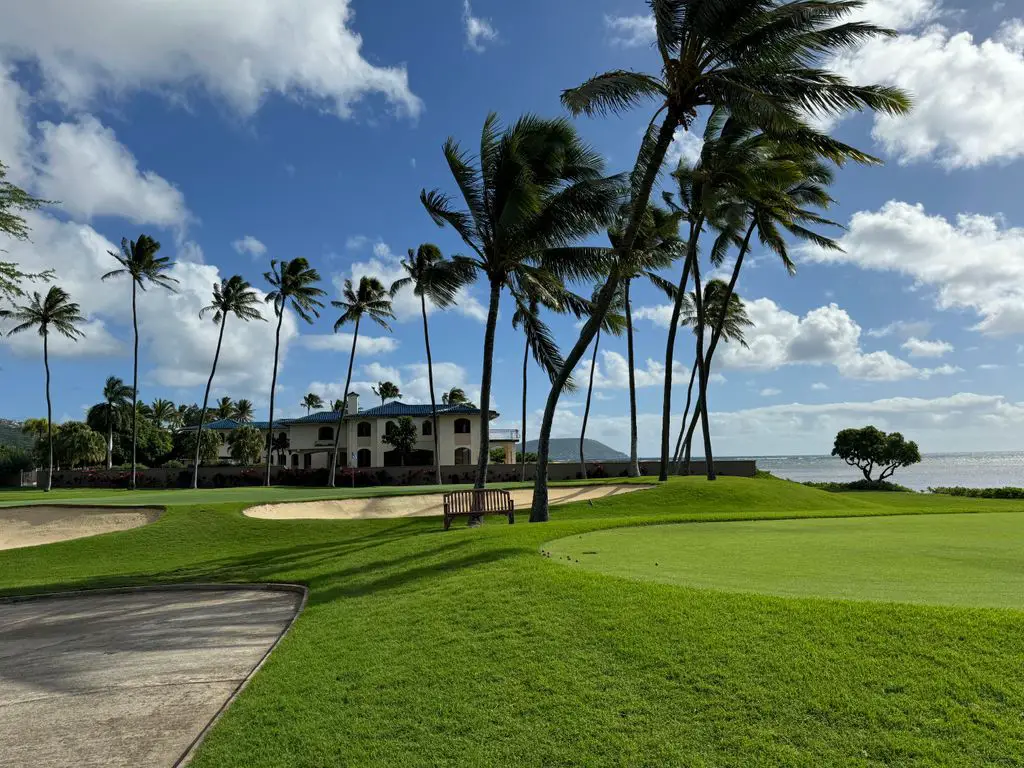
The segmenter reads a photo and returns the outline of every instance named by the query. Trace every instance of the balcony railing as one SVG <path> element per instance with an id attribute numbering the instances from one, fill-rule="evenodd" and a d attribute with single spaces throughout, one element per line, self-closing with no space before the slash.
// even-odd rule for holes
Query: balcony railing
<path id="1" fill-rule="evenodd" d="M 519 440 L 520 433 L 518 429 L 489 429 L 489 438 L 493 441 L 502 441 Z"/>

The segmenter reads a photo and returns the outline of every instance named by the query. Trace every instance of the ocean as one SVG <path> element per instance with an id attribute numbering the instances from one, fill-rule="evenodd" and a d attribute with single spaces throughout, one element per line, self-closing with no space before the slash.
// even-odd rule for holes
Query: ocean
<path id="1" fill-rule="evenodd" d="M 924 454 L 919 464 L 896 471 L 890 481 L 918 490 L 941 486 L 990 487 L 1014 486 L 1024 488 L 1024 452 L 982 452 L 968 453 Z M 758 468 L 780 477 L 800 482 L 813 481 L 829 481 L 844 482 L 862 479 L 862 475 L 856 468 L 850 467 L 841 460 L 830 456 L 748 456 L 739 458 L 756 459 Z"/>

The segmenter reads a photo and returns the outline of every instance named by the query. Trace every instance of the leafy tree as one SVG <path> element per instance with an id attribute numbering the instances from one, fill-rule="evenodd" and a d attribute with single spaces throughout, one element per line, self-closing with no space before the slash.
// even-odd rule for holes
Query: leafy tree
<path id="1" fill-rule="evenodd" d="M 373 393 L 379 397 L 383 406 L 388 399 L 398 399 L 402 396 L 399 387 L 392 382 L 388 381 L 378 382 L 376 386 L 370 386 Z"/>
<path id="2" fill-rule="evenodd" d="M 0 445 L 0 483 L 9 478 L 14 481 L 21 472 L 31 470 L 35 465 L 32 455 L 24 449 L 6 445 Z"/>
<path id="3" fill-rule="evenodd" d="M 470 405 L 470 402 L 463 389 L 458 387 L 453 387 L 447 392 L 443 393 L 442 398 L 442 404 L 452 406 L 463 405 Z"/>
<path id="4" fill-rule="evenodd" d="M 175 405 L 172 401 L 165 399 L 156 399 L 150 406 L 151 417 L 156 425 L 160 428 L 169 427 L 173 422 L 176 411 Z"/>
<path id="5" fill-rule="evenodd" d="M 331 408 L 332 412 L 340 413 L 344 411 L 345 407 L 344 400 L 340 399 L 336 399 L 331 403 Z"/>
<path id="6" fill-rule="evenodd" d="M 605 313 L 604 318 L 595 336 L 593 354 L 590 369 L 585 408 L 582 421 L 579 445 L 579 452 L 582 478 L 587 479 L 586 461 L 584 452 L 586 431 L 591 405 L 594 376 L 597 365 L 597 355 L 602 330 L 619 336 L 625 327 L 625 317 L 621 314 L 624 298 L 621 294 Z M 595 304 L 600 292 L 600 287 L 594 291 Z"/>
<path id="7" fill-rule="evenodd" d="M 0 231 L 16 240 L 27 241 L 29 231 L 22 212 L 34 210 L 49 202 L 33 197 L 20 188 L 6 180 L 7 167 L 0 161 Z M 52 270 L 36 274 L 20 272 L 16 263 L 0 261 L 0 301 L 5 300 L 12 302 L 25 295 L 21 286 L 24 281 L 33 280 L 50 281 L 54 275 Z"/>
<path id="8" fill-rule="evenodd" d="M 176 427 L 198 426 L 201 410 L 197 403 L 191 404 L 182 404 L 178 406 L 176 422 Z"/>
<path id="9" fill-rule="evenodd" d="M 140 417 L 136 423 L 134 446 L 138 464 L 151 467 L 160 465 L 173 454 L 174 446 L 173 437 L 169 431 L 161 428 L 148 418 Z M 119 465 L 131 465 L 133 438 L 130 419 L 126 419 L 122 428 L 115 430 L 114 439 L 114 464 Z"/>
<path id="10" fill-rule="evenodd" d="M 236 421 L 243 423 L 247 423 L 254 420 L 254 407 L 252 401 L 244 398 L 235 402 L 233 417 Z"/>
<path id="11" fill-rule="evenodd" d="M 404 416 L 397 419 L 393 428 L 385 433 L 382 437 L 382 442 L 392 446 L 399 453 L 401 466 L 405 466 L 406 458 L 413 450 L 417 441 L 418 431 L 411 417 Z"/>
<path id="12" fill-rule="evenodd" d="M 279 458 L 290 448 L 290 439 L 286 433 L 278 433 L 273 438 L 271 442 L 271 449 L 276 453 Z"/>
<path id="13" fill-rule="evenodd" d="M 500 448 L 494 448 L 490 450 L 490 462 L 496 464 L 505 464 L 505 449 L 498 447 Z"/>
<path id="14" fill-rule="evenodd" d="M 303 399 L 301 405 L 307 409 L 307 415 L 314 409 L 318 410 L 323 408 L 324 403 L 320 395 L 312 393 L 307 393 Z"/>
<path id="15" fill-rule="evenodd" d="M 230 456 L 240 464 L 248 466 L 258 463 L 266 442 L 266 433 L 250 425 L 244 425 L 232 431 L 229 438 Z"/>
<path id="16" fill-rule="evenodd" d="M 138 412 L 137 406 L 138 386 L 138 352 L 139 340 L 137 314 L 137 290 L 145 292 L 149 283 L 172 292 L 176 292 L 177 279 L 165 273 L 175 265 L 168 257 L 157 256 L 161 243 L 142 233 L 136 241 L 130 241 L 126 238 L 122 238 L 120 254 L 110 250 L 109 254 L 117 260 L 122 267 L 102 275 L 102 280 L 125 276 L 130 277 L 132 288 L 132 316 L 134 339 L 133 355 L 132 414 L 132 466 L 129 488 L 136 489 L 137 430 Z"/>
<path id="17" fill-rule="evenodd" d="M 859 468 L 867 482 L 875 482 L 871 475 L 876 468 L 881 470 L 877 479 L 879 483 L 886 481 L 899 468 L 910 466 L 922 461 L 918 446 L 915 441 L 907 441 L 900 432 L 886 433 L 873 426 L 867 426 L 859 429 L 851 428 L 841 430 L 836 437 L 831 455 L 839 457 L 849 465 Z"/>
<path id="18" fill-rule="evenodd" d="M 332 300 L 331 305 L 343 311 L 333 326 L 335 334 L 347 324 L 354 324 L 353 339 L 342 400 L 347 402 L 361 321 L 365 316 L 381 327 L 390 330 L 387 320 L 395 319 L 391 309 L 391 298 L 383 285 L 376 277 L 362 276 L 356 289 L 351 280 L 346 279 L 342 292 L 342 300 Z M 335 431 L 335 444 L 331 454 L 331 462 L 328 475 L 328 485 L 334 488 L 338 454 L 343 427 L 344 411 L 339 411 Z"/>
<path id="19" fill-rule="evenodd" d="M 216 463 L 220 456 L 220 450 L 222 443 L 221 437 L 215 432 L 206 430 L 201 433 L 197 429 L 181 430 L 173 436 L 174 445 L 173 452 L 173 457 L 184 462 L 194 462 L 197 451 L 197 441 L 201 441 L 199 445 L 199 462 L 207 465 Z"/>
<path id="20" fill-rule="evenodd" d="M 113 458 L 114 434 L 115 430 L 120 429 L 130 418 L 132 391 L 119 377 L 111 376 L 106 379 L 103 391 L 103 401 L 92 406 L 87 413 L 86 422 L 93 430 L 107 433 L 106 464 L 107 468 L 111 469 Z"/>
<path id="21" fill-rule="evenodd" d="M 60 465 L 74 469 L 77 465 L 88 465 L 103 461 L 106 451 L 105 441 L 100 433 L 95 431 L 86 423 L 74 421 L 62 423 L 57 429 L 53 444 Z"/>
<path id="22" fill-rule="evenodd" d="M 202 434 L 210 393 L 218 363 L 228 317 L 232 315 L 245 322 L 264 319 L 258 308 L 260 300 L 250 283 L 239 275 L 234 275 L 229 278 L 223 278 L 219 284 L 214 284 L 211 304 L 202 308 L 199 313 L 200 320 L 208 313 L 212 313 L 212 321 L 218 328 L 218 338 L 210 374 L 205 388 L 203 402 L 199 417 L 198 432 Z M 219 419 L 236 417 L 240 405 L 232 402 L 230 397 L 222 397 L 218 404 L 217 413 Z M 200 452 L 203 444 L 200 437 L 196 442 L 193 469 L 192 488 L 198 489 L 198 474 L 201 458 Z M 251 416 L 251 403 L 247 402 Z"/>
<path id="23" fill-rule="evenodd" d="M 452 199 L 438 190 L 421 192 L 421 201 L 438 226 L 451 226 L 473 252 L 472 262 L 489 282 L 488 313 L 485 328 L 481 383 L 480 447 L 475 487 L 484 488 L 489 454 L 489 426 L 494 342 L 502 289 L 513 289 L 522 277 L 536 270 L 542 262 L 561 279 L 594 278 L 600 274 L 602 265 L 569 245 L 609 224 L 621 195 L 621 178 L 604 178 L 604 164 L 600 155 L 581 140 L 573 126 L 566 119 L 546 120 L 528 114 L 502 131 L 494 112 L 486 118 L 482 132 L 478 159 L 466 154 L 452 137 L 447 140 L 443 153 L 467 210 L 454 209 Z"/>
<path id="24" fill-rule="evenodd" d="M 474 267 L 470 262 L 460 257 L 451 260 L 445 259 L 437 245 L 427 243 L 420 245 L 416 251 L 409 249 L 407 258 L 400 263 L 406 275 L 393 282 L 389 291 L 392 298 L 406 287 L 411 287 L 415 296 L 420 299 L 424 338 L 428 370 L 428 386 L 430 394 L 435 473 L 435 481 L 439 486 L 442 482 L 440 464 L 439 434 L 427 313 L 427 301 L 442 310 L 455 303 L 457 290 L 473 279 Z"/>
<path id="25" fill-rule="evenodd" d="M 319 317 L 319 311 L 324 305 L 320 298 L 327 295 L 324 290 L 315 285 L 320 281 L 319 273 L 310 267 L 306 259 L 300 257 L 289 261 L 271 261 L 271 270 L 263 275 L 272 288 L 265 300 L 272 305 L 277 319 L 268 424 L 271 432 L 274 428 L 274 411 L 280 342 L 280 335 L 285 309 L 290 306 L 300 318 L 308 324 L 312 324 L 314 317 Z M 272 454 L 268 449 L 266 458 L 265 475 L 265 485 L 270 486 Z"/>
<path id="26" fill-rule="evenodd" d="M 516 456 L 516 461 L 519 463 L 533 463 L 537 461 L 537 456 L 535 452 L 528 452 L 524 453 L 518 450 Z"/>
<path id="27" fill-rule="evenodd" d="M 75 342 L 86 335 L 78 327 L 86 321 L 77 303 L 71 302 L 69 295 L 59 286 L 51 286 L 45 297 L 34 291 L 26 305 L 15 305 L 14 310 L 0 310 L 0 318 L 12 320 L 15 324 L 8 332 L 8 337 L 35 328 L 42 338 L 45 375 L 45 389 L 47 405 L 47 425 L 46 442 L 48 451 L 48 471 L 45 491 L 51 491 L 54 453 L 51 394 L 50 389 L 50 371 L 48 353 L 48 343 L 51 330 Z"/>
<path id="28" fill-rule="evenodd" d="M 815 152 L 830 159 L 865 157 L 804 124 L 807 114 L 822 117 L 865 108 L 898 115 L 909 109 L 909 98 L 895 87 L 850 85 L 842 76 L 819 67 L 831 55 L 877 36 L 890 36 L 896 33 L 863 22 L 834 24 L 861 4 L 844 0 L 789 0 L 651 0 L 657 48 L 662 63 L 660 75 L 618 70 L 603 73 L 562 94 L 562 102 L 573 115 L 619 113 L 653 101 L 654 107 L 630 180 L 630 217 L 617 250 L 621 258 L 629 259 L 654 187 L 677 129 L 690 130 L 702 108 L 723 108 L 747 124 L 803 144 Z M 538 467 L 530 521 L 548 521 L 547 467 L 550 436 L 560 387 L 554 386 L 547 400 L 538 441 Z M 558 377 L 567 378 L 582 358 L 618 288 L 623 272 L 612 268 L 590 321 L 584 326 Z M 663 428 L 662 477 L 667 480 L 669 435 Z M 697 237 L 688 236 L 687 265 L 696 258 Z M 686 265 L 678 293 L 686 292 Z M 674 336 L 677 317 L 670 324 L 669 335 Z M 701 230 L 691 225 L 689 236 Z M 670 414 L 670 403 L 665 402 L 664 412 Z"/>

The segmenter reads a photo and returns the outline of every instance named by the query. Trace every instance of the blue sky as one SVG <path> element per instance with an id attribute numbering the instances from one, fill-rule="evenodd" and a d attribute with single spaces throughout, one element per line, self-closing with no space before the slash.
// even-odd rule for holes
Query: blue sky
<path id="1" fill-rule="evenodd" d="M 321 272 L 332 299 L 343 278 L 371 273 L 392 280 L 398 255 L 430 240 L 451 255 L 463 245 L 428 219 L 417 198 L 422 187 L 454 191 L 440 149 L 448 134 L 473 148 L 486 113 L 560 115 L 559 92 L 612 67 L 655 70 L 645 3 L 635 0 L 500 3 L 496 0 L 374 3 L 359 0 L 253 0 L 221 3 L 39 0 L 6 11 L 0 35 L 0 154 L 13 180 L 60 204 L 31 215 L 32 242 L 1 246 L 28 269 L 51 267 L 89 316 L 88 338 L 76 345 L 56 344 L 53 364 L 55 416 L 73 420 L 98 398 L 106 375 L 131 376 L 129 286 L 96 278 L 115 264 L 105 253 L 123 238 L 152 233 L 176 261 L 181 294 L 143 296 L 141 397 L 199 401 L 215 343 L 215 328 L 197 317 L 215 279 L 239 272 L 261 289 L 268 259 L 304 256 Z M 798 251 L 798 276 L 790 278 L 770 255 L 756 252 L 738 287 L 757 325 L 748 334 L 750 349 L 724 348 L 711 401 L 718 450 L 723 455 L 827 452 L 836 429 L 865 422 L 904 431 L 927 451 L 1021 449 L 1024 299 L 1024 209 L 1018 193 L 1024 141 L 1024 11 L 1017 3 L 944 4 L 934 0 L 872 0 L 862 13 L 903 33 L 845 55 L 830 65 L 860 82 L 892 82 L 911 90 L 918 109 L 903 119 L 850 118 L 832 126 L 839 136 L 886 159 L 884 168 L 846 168 L 838 172 L 832 217 L 846 225 L 841 255 Z M 351 337 L 332 334 L 333 310 L 311 327 L 287 318 L 278 403 L 286 415 L 296 415 L 304 392 L 340 397 Z M 367 402 L 371 381 L 397 379 L 409 401 L 426 401 L 425 360 L 416 305 L 404 297 L 392 332 L 370 329 L 357 354 L 355 379 Z M 484 289 L 477 284 L 462 295 L 456 310 L 431 315 L 438 391 L 457 384 L 475 396 L 479 387 Z M 653 289 L 635 288 L 642 454 L 656 451 L 667 309 Z M 266 411 L 273 340 L 270 323 L 230 327 L 214 394 L 249 398 Z M 25 335 L 0 344 L 1 417 L 40 416 L 44 408 L 39 340 Z M 590 437 L 626 447 L 625 342 L 604 338 L 598 360 Z M 503 426 L 518 426 L 522 345 L 506 304 L 500 318 L 494 398 Z M 578 120 L 579 131 L 607 157 L 609 172 L 629 169 L 649 110 L 618 118 Z M 571 394 L 559 409 L 555 435 L 578 435 L 583 395 Z M 693 338 L 684 333 L 677 349 L 676 405 L 684 399 Z M 529 432 L 535 434 L 546 391 L 541 371 L 531 367 Z M 572 321 L 550 320 L 567 348 L 577 335 Z M 697 139 L 679 134 L 673 156 L 694 152 Z"/>

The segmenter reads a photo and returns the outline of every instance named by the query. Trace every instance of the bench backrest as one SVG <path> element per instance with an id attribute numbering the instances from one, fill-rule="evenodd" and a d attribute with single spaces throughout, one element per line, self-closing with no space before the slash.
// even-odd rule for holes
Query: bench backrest
<path id="1" fill-rule="evenodd" d="M 447 493 L 444 497 L 445 512 L 449 514 L 455 514 L 471 512 L 505 512 L 512 509 L 512 501 L 510 493 L 504 490 L 490 489 L 474 489 Z"/>

